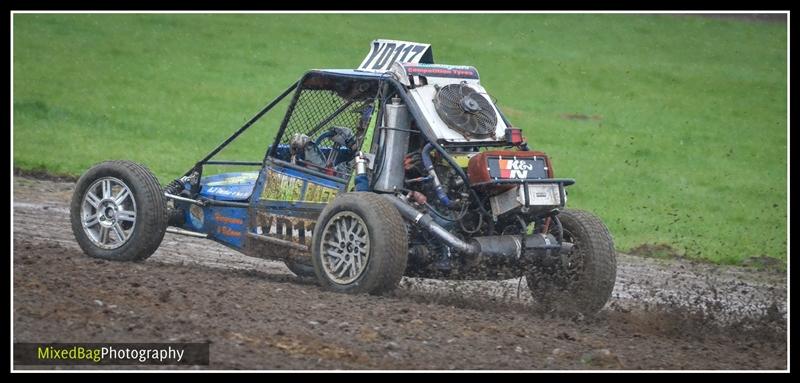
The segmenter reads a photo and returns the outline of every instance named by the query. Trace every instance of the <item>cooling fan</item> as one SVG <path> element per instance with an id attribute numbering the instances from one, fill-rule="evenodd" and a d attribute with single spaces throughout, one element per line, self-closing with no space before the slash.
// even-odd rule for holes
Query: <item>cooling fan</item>
<path id="1" fill-rule="evenodd" d="M 490 101 L 473 88 L 463 82 L 458 84 L 451 84 L 438 88 L 433 100 L 434 105 L 438 114 L 448 127 L 462 134 L 466 137 L 484 138 L 493 134 L 497 124 L 496 113 Z"/>

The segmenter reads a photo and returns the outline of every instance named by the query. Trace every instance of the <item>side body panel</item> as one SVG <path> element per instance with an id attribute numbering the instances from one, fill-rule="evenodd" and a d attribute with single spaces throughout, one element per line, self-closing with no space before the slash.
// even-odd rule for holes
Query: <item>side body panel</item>
<path id="1" fill-rule="evenodd" d="M 185 212 L 185 220 L 184 229 L 207 234 L 208 238 L 216 241 L 222 244 L 240 251 L 244 245 L 245 226 L 247 219 L 247 209 L 242 207 L 203 206 L 203 207 L 184 203 L 182 206 Z"/>
<path id="2" fill-rule="evenodd" d="M 268 160 L 261 172 L 252 195 L 247 227 L 247 254 L 256 257 L 275 259 L 285 259 L 289 257 L 305 257 L 307 262 L 310 262 L 310 249 L 316 220 L 325 206 L 335 198 L 337 194 L 345 190 L 347 183 L 337 182 L 284 166 Z M 279 241 L 268 242 L 263 237 L 274 239 Z M 282 245 L 280 241 L 289 242 Z"/>

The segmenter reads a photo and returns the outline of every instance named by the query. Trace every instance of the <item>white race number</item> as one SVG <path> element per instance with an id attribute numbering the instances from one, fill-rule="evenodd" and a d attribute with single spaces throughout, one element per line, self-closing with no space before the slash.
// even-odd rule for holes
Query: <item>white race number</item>
<path id="1" fill-rule="evenodd" d="M 394 62 L 408 63 L 432 63 L 432 51 L 429 44 L 393 40 L 377 39 L 372 42 L 370 51 L 357 69 L 362 71 L 381 72 L 387 72 Z"/>

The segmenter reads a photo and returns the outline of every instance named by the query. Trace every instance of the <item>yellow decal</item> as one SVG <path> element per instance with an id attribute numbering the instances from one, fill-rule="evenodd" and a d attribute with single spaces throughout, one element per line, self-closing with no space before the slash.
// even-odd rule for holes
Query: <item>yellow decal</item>
<path id="1" fill-rule="evenodd" d="M 319 202 L 326 203 L 332 201 L 335 197 L 338 191 L 337 189 L 326 187 L 309 182 L 307 186 L 306 192 L 303 200 L 309 202 Z"/>
<path id="2" fill-rule="evenodd" d="M 338 189 L 320 185 L 310 182 L 306 182 L 307 186 L 304 194 L 303 189 L 304 180 L 281 173 L 270 170 L 268 170 L 267 177 L 263 191 L 260 197 L 261 200 L 271 200 L 297 202 L 315 202 L 326 203 L 332 201 L 338 192 Z"/>
<path id="3" fill-rule="evenodd" d="M 290 176 L 269 170 L 267 174 L 267 178 L 265 184 L 264 189 L 260 197 L 261 200 L 297 201 L 300 199 L 302 190 L 303 182 L 301 179 Z"/>

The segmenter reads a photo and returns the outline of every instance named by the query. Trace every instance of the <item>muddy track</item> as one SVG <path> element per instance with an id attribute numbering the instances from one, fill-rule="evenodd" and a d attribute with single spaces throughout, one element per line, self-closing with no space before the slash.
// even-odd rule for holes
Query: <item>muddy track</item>
<path id="1" fill-rule="evenodd" d="M 73 183 L 14 178 L 13 236 L 14 240 L 14 342 L 211 342 L 211 367 L 217 369 L 721 369 L 786 369 L 786 272 L 709 265 L 681 260 L 657 260 L 619 254 L 617 283 L 610 304 L 594 318 L 557 318 L 538 311 L 523 281 L 451 282 L 405 278 L 400 289 L 385 297 L 341 295 L 320 290 L 312 280 L 297 278 L 281 263 L 246 257 L 210 241 L 167 234 L 158 252 L 142 263 L 116 263 L 89 258 L 80 251 L 70 231 L 68 209 Z"/>

